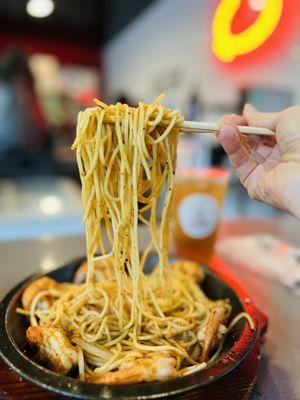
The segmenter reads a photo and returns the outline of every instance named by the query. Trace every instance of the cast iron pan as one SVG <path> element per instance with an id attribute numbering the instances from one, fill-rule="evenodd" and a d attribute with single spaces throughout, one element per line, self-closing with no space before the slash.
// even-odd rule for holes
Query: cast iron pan
<path id="1" fill-rule="evenodd" d="M 252 348 L 258 335 L 259 327 L 256 309 L 242 288 L 234 282 L 221 280 L 218 276 L 207 268 L 205 268 L 206 277 L 202 287 L 210 299 L 229 298 L 233 308 L 231 318 L 243 311 L 247 312 L 254 321 L 255 329 L 251 331 L 247 322 L 243 319 L 232 329 L 225 343 L 224 348 L 218 359 L 205 369 L 184 377 L 162 382 L 115 386 L 98 385 L 59 375 L 36 363 L 26 351 L 25 331 L 28 324 L 25 317 L 16 313 L 16 308 L 21 306 L 21 297 L 24 289 L 30 281 L 36 279 L 37 275 L 26 279 L 9 292 L 0 304 L 0 356 L 13 370 L 27 380 L 47 390 L 69 397 L 83 399 L 115 399 L 122 400 L 166 398 L 170 399 L 183 397 L 196 392 L 200 388 L 216 381 L 233 370 L 247 355 Z M 76 260 L 47 274 L 46 275 L 60 282 L 72 281 L 73 275 L 83 260 Z M 151 269 L 154 260 L 150 261 L 147 269 Z"/>

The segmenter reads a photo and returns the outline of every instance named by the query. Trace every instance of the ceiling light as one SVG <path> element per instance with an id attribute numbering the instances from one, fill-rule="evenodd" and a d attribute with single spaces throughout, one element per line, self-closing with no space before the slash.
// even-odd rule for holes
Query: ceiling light
<path id="1" fill-rule="evenodd" d="M 260 12 L 265 9 L 266 1 L 264 0 L 249 0 L 249 7 L 253 10 L 259 12 Z"/>
<path id="2" fill-rule="evenodd" d="M 53 12 L 54 8 L 54 4 L 53 0 L 29 0 L 26 6 L 26 9 L 27 13 L 33 17 L 38 18 L 43 18 L 48 16 Z"/>
<path id="3" fill-rule="evenodd" d="M 42 198 L 40 202 L 39 201 L 39 206 L 42 212 L 49 215 L 54 215 L 59 213 L 62 209 L 62 203 L 61 199 L 56 196 L 47 196 L 43 198 Z"/>

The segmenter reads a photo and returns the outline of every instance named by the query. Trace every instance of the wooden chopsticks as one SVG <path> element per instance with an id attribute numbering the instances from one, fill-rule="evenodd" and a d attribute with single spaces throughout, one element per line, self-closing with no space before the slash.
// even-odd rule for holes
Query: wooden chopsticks
<path id="1" fill-rule="evenodd" d="M 192 133 L 192 132 L 199 133 L 216 133 L 219 129 L 218 124 L 205 122 L 195 121 L 184 121 L 175 125 L 183 132 Z M 269 129 L 260 127 L 244 126 L 238 126 L 239 131 L 244 134 L 249 135 L 275 136 L 275 132 Z M 114 116 L 105 116 L 105 122 L 111 123 L 115 122 Z M 164 121 L 164 120 L 160 123 L 163 125 L 167 125 L 170 121 Z"/>
<path id="2" fill-rule="evenodd" d="M 195 121 L 184 121 L 178 125 L 181 131 L 185 132 L 206 133 L 216 133 L 219 129 L 218 125 L 214 123 L 201 122 Z M 238 126 L 239 131 L 244 134 L 260 135 L 267 136 L 275 136 L 275 132 L 271 130 L 266 128 L 247 126 Z"/>

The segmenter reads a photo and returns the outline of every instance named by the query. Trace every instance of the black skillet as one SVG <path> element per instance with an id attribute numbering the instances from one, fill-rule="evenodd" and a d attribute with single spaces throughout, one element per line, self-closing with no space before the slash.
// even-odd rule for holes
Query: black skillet
<path id="1" fill-rule="evenodd" d="M 107 399 L 130 400 L 136 399 L 179 398 L 195 394 L 200 388 L 212 384 L 233 370 L 248 354 L 253 347 L 259 332 L 259 326 L 256 309 L 245 292 L 236 282 L 222 280 L 209 269 L 205 268 L 206 276 L 202 288 L 209 298 L 213 299 L 228 298 L 233 308 L 231 318 L 243 311 L 247 312 L 251 317 L 254 323 L 255 329 L 251 331 L 246 320 L 241 320 L 231 331 L 228 336 L 223 349 L 217 360 L 205 369 L 184 377 L 168 381 L 130 385 L 111 386 L 99 385 L 80 381 L 72 378 L 59 375 L 40 365 L 33 360 L 26 351 L 25 333 L 27 325 L 26 317 L 16 313 L 16 308 L 21 306 L 21 297 L 24 289 L 30 281 L 36 279 L 38 275 L 26 279 L 10 291 L 0 303 L 0 356 L 14 371 L 30 382 L 42 388 L 71 398 L 88 399 Z M 46 275 L 60 282 L 72 281 L 73 275 L 83 260 L 76 260 L 47 274 Z M 150 261 L 147 269 L 151 269 L 154 260 Z"/>

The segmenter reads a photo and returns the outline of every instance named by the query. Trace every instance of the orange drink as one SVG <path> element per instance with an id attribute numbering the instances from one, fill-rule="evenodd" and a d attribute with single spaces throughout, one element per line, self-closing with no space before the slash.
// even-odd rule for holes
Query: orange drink
<path id="1" fill-rule="evenodd" d="M 178 256 L 189 257 L 193 252 L 193 258 L 197 257 L 197 260 L 205 264 L 209 264 L 213 253 L 214 246 L 219 220 L 221 207 L 225 196 L 230 176 L 230 171 L 219 168 L 209 168 L 205 169 L 191 168 L 183 168 L 176 171 L 176 174 L 172 204 L 173 224 L 173 242 L 175 251 Z"/>

